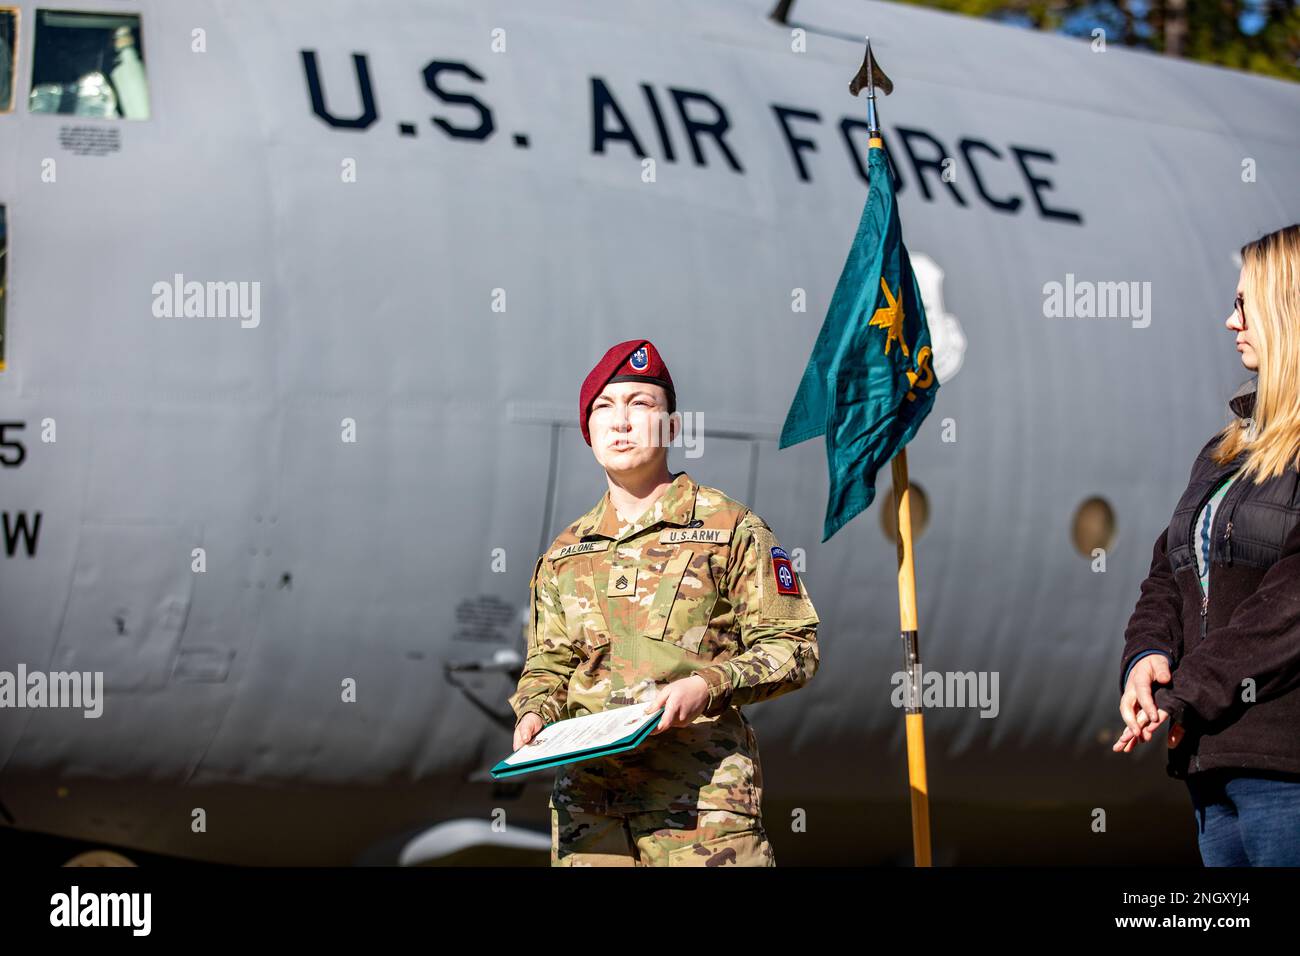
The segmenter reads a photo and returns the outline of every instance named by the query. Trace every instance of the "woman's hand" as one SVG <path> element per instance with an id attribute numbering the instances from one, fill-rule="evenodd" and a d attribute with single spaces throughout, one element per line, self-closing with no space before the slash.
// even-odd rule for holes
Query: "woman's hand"
<path id="1" fill-rule="evenodd" d="M 1149 741 L 1156 730 L 1170 715 L 1161 707 L 1157 712 L 1157 719 L 1153 722 L 1149 722 L 1145 711 L 1140 711 L 1135 722 L 1138 728 L 1136 733 L 1127 727 L 1112 748 L 1114 752 L 1130 753 L 1134 744 Z M 1184 727 L 1180 724 L 1171 721 L 1168 736 L 1168 748 L 1175 748 L 1184 737 Z"/>
<path id="2" fill-rule="evenodd" d="M 515 727 L 513 745 L 514 750 L 518 750 L 533 739 L 543 726 L 543 720 L 536 712 L 530 712 L 523 717 Z"/>
<path id="3" fill-rule="evenodd" d="M 1121 716 L 1131 735 L 1136 736 L 1141 729 L 1140 716 L 1157 726 L 1157 711 L 1153 696 L 1153 683 L 1167 684 L 1172 680 L 1168 660 L 1163 654 L 1152 654 L 1137 661 L 1131 669 L 1120 704 Z M 1149 733 L 1145 739 L 1150 740 Z"/>
<path id="4" fill-rule="evenodd" d="M 1155 706 L 1152 687 L 1154 683 L 1167 684 L 1172 678 L 1167 658 L 1162 654 L 1153 654 L 1143 658 L 1133 665 L 1120 704 L 1121 715 L 1127 727 L 1111 749 L 1116 752 L 1130 753 L 1135 744 L 1150 741 L 1155 731 L 1168 717 L 1168 712 Z M 1172 748 L 1177 746 L 1183 737 L 1185 728 L 1171 721 L 1168 738 L 1168 746 Z"/>
<path id="5" fill-rule="evenodd" d="M 672 727 L 687 726 L 707 708 L 709 697 L 709 688 L 704 678 L 692 675 L 667 684 L 659 690 L 654 701 L 646 706 L 647 715 L 664 706 L 664 712 L 658 725 L 651 735 L 656 735 Z"/>

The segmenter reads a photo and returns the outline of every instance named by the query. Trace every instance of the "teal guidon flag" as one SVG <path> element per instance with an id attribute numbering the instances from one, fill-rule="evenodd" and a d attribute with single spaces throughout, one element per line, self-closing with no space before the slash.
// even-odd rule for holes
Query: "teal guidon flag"
<path id="1" fill-rule="evenodd" d="M 880 140 L 874 138 L 869 149 L 868 194 L 859 225 L 813 350 L 786 419 L 779 442 L 781 449 L 824 433 L 829 475 L 829 488 L 823 543 L 874 500 L 876 472 L 907 445 L 932 407 L 940 384 L 933 371 L 932 347 L 921 296 L 904 243 L 886 157 Z"/>

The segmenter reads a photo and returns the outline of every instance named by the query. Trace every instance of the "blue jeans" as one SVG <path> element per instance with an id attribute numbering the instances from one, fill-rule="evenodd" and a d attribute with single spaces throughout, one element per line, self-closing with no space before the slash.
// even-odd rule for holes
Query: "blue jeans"
<path id="1" fill-rule="evenodd" d="M 1189 775 L 1187 781 L 1194 808 L 1200 853 L 1205 866 L 1300 866 L 1300 775 L 1245 769 L 1203 771 Z"/>

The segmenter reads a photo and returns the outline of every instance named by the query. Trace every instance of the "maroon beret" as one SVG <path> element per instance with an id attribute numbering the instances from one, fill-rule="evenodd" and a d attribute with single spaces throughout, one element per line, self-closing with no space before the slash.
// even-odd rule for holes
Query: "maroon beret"
<path id="1" fill-rule="evenodd" d="M 586 377 L 581 387 L 579 405 L 581 430 L 587 444 L 591 445 L 588 423 L 591 405 L 608 383 L 625 381 L 641 381 L 660 385 L 668 392 L 670 404 L 675 400 L 674 387 L 667 368 L 656 348 L 647 340 L 636 339 L 623 342 L 610 348 Z"/>

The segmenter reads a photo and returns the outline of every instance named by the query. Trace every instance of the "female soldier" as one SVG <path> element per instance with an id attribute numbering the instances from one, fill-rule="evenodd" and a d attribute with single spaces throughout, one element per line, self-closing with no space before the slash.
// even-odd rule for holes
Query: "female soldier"
<path id="1" fill-rule="evenodd" d="M 809 681 L 818 663 L 815 610 L 786 556 L 761 518 L 717 489 L 698 484 L 685 472 L 670 474 L 665 460 L 680 423 L 672 381 L 655 347 L 645 340 L 631 340 L 612 347 L 584 381 L 579 398 L 579 425 L 607 479 L 608 491 L 594 508 L 563 531 L 539 558 L 533 577 L 528 656 L 511 704 L 517 716 L 515 748 L 525 745 L 547 723 L 629 704 L 665 710 L 653 734 L 634 750 L 559 767 L 551 799 L 553 865 L 773 866 L 775 860 L 761 822 L 762 779 L 756 737 L 740 707 L 791 692 Z"/>
<path id="2" fill-rule="evenodd" d="M 1168 719 L 1169 775 L 1187 780 L 1197 822 L 1199 850 L 1206 866 L 1300 865 L 1300 388 L 1300 227 L 1297 223 L 1243 246 L 1241 274 L 1227 328 L 1234 331 L 1243 366 L 1258 373 L 1228 403 L 1238 417 L 1205 445 L 1195 461 L 1188 486 L 1155 546 L 1150 571 L 1126 630 L 1120 711 L 1127 727 L 1112 749 L 1127 754 Z"/>

